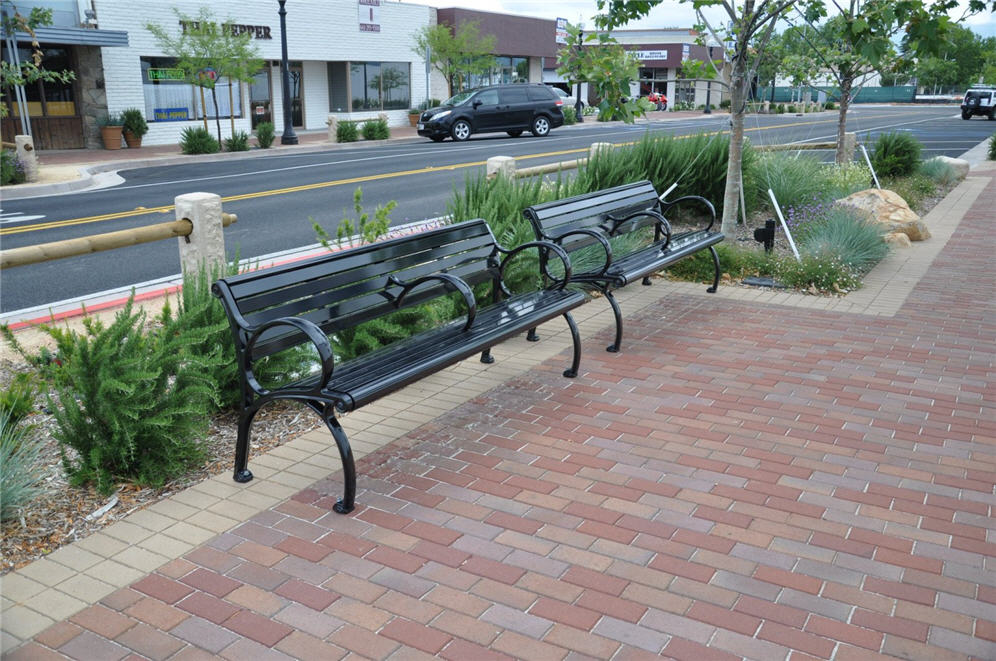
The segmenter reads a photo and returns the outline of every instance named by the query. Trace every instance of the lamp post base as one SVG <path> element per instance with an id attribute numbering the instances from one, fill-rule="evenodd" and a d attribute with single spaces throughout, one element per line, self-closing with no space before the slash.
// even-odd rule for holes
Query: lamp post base
<path id="1" fill-rule="evenodd" d="M 291 134 L 284 133 L 281 137 L 281 145 L 295 145 L 299 144 L 298 138 L 296 134 L 291 133 Z"/>

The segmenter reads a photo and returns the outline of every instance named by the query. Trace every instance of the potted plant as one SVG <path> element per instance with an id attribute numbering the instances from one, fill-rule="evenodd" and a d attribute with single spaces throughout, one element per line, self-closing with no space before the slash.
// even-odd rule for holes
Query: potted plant
<path id="1" fill-rule="evenodd" d="M 107 114 L 98 119 L 98 123 L 100 127 L 103 142 L 105 149 L 114 150 L 121 149 L 122 143 L 123 122 L 118 114 Z"/>
<path id="2" fill-rule="evenodd" d="M 421 112 L 418 108 L 412 108 L 408 110 L 408 116 L 410 124 L 413 128 L 417 125 Z"/>
<path id="3" fill-rule="evenodd" d="M 148 125 L 142 114 L 141 110 L 137 108 L 129 108 L 122 112 L 121 117 L 124 138 L 129 148 L 141 148 L 142 138 L 148 131 Z"/>

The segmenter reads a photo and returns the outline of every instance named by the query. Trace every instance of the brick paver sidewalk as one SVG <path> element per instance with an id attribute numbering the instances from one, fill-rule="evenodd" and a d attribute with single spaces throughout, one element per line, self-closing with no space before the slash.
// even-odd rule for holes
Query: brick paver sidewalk
<path id="1" fill-rule="evenodd" d="M 586 343 L 581 377 L 564 380 L 560 355 L 420 427 L 361 461 L 357 511 L 345 518 L 330 511 L 342 488 L 335 473 L 41 633 L 7 658 L 121 659 L 133 654 L 152 659 L 247 658 L 648 659 L 939 659 L 996 659 L 996 536 L 992 515 L 996 477 L 996 300 L 993 268 L 996 186 L 988 170 L 989 183 L 896 315 L 873 316 L 755 303 L 657 288 L 663 299 L 628 317 L 623 352 L 608 355 L 609 328 Z"/>

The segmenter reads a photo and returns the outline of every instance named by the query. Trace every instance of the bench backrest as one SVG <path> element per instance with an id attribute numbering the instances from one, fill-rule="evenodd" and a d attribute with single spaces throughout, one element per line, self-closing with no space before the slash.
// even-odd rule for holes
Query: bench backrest
<path id="1" fill-rule="evenodd" d="M 497 248 L 494 236 L 484 220 L 477 219 L 296 262 L 220 279 L 213 286 L 213 291 L 224 303 L 234 329 L 245 336 L 241 329 L 258 325 L 277 318 L 295 316 L 308 319 L 330 334 L 385 315 L 398 309 L 392 301 L 402 288 L 389 285 L 388 278 L 393 275 L 402 281 L 411 281 L 430 274 L 444 272 L 457 276 L 472 285 L 495 280 L 498 272 L 489 259 Z M 285 326 L 257 342 L 253 352 L 259 358 L 301 343 L 304 339 L 300 333 L 288 333 Z M 446 292 L 440 283 L 428 282 L 405 297 L 402 307 L 410 307 Z"/>
<path id="2" fill-rule="evenodd" d="M 557 240 L 564 234 L 572 230 L 610 227 L 609 215 L 619 219 L 641 211 L 651 210 L 659 212 L 659 196 L 650 181 L 643 181 L 532 206 L 522 212 L 531 223 L 538 238 Z M 654 217 L 641 215 L 619 226 L 610 236 L 624 234 L 646 226 L 653 226 L 656 221 Z M 592 239 L 584 236 L 573 236 L 561 243 L 566 250 L 571 251 L 592 243 Z"/>

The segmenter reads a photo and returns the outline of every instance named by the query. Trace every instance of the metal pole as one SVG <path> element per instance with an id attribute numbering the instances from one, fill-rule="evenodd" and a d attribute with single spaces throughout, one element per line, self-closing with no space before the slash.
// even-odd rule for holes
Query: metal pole
<path id="1" fill-rule="evenodd" d="M 711 82 L 707 79 L 707 88 L 706 101 L 705 105 L 704 114 L 712 114 L 711 105 Z"/>
<path id="2" fill-rule="evenodd" d="M 578 79 L 577 84 L 576 100 L 575 109 L 576 119 L 578 123 L 583 123 L 583 108 L 581 98 L 581 81 Z M 583 37 L 583 30 L 579 30 L 578 34 L 577 51 L 579 59 L 581 53 Z"/>
<path id="3" fill-rule="evenodd" d="M 284 121 L 284 128 L 280 144 L 287 145 L 295 145 L 299 142 L 292 125 L 290 91 L 290 81 L 288 61 L 285 0 L 278 0 L 281 32 L 281 38 L 282 58 L 281 62 L 282 80 L 282 101 Z"/>

